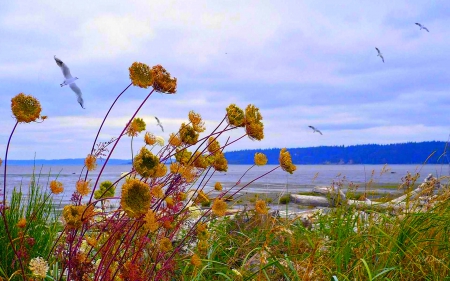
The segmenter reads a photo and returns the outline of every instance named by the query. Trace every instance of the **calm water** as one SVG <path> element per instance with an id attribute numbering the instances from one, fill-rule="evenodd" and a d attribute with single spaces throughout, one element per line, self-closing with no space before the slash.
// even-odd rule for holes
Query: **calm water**
<path id="1" fill-rule="evenodd" d="M 249 193 L 272 193 L 308 191 L 315 185 L 330 185 L 333 181 L 337 181 L 345 176 L 345 181 L 363 185 L 372 178 L 374 183 L 402 183 L 401 179 L 407 172 L 414 173 L 419 172 L 421 176 L 420 183 L 429 173 L 440 176 L 448 176 L 450 169 L 449 165 L 393 165 L 387 166 L 388 171 L 381 173 L 384 165 L 298 165 L 296 171 L 291 175 L 279 169 L 256 181 L 243 190 Z M 55 166 L 51 167 L 36 168 L 35 174 L 39 175 L 39 184 L 47 188 L 48 182 L 56 178 L 64 184 L 64 193 L 54 197 L 58 201 L 67 202 L 75 189 L 75 185 L 82 167 L 78 166 Z M 7 193 L 9 194 L 13 188 L 22 186 L 24 192 L 28 187 L 33 170 L 33 166 L 8 166 L 7 175 Z M 206 190 L 212 189 L 215 182 L 220 181 L 225 189 L 232 187 L 250 166 L 246 165 L 230 165 L 227 173 L 215 173 L 206 186 Z M 130 170 L 131 165 L 118 165 L 106 167 L 100 179 L 100 182 L 105 180 L 116 181 L 122 173 Z M 252 180 L 276 167 L 270 165 L 261 167 L 254 167 L 243 177 L 239 186 Z M 88 177 L 94 182 L 98 175 L 100 167 Z M 3 187 L 3 165 L 0 174 L 0 186 Z"/>

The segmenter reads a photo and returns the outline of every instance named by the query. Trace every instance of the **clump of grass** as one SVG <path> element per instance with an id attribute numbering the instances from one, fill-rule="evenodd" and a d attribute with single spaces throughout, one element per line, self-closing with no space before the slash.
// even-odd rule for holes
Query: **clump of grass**
<path id="1" fill-rule="evenodd" d="M 282 196 L 279 199 L 279 204 L 289 204 L 290 202 L 290 195 L 288 194 L 286 194 Z"/>

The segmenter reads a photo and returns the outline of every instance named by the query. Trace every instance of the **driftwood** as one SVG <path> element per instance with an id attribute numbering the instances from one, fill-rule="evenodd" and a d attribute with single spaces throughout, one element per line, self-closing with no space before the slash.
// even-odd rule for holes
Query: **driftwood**
<path id="1" fill-rule="evenodd" d="M 395 211 L 409 209 L 413 206 L 416 207 L 422 207 L 428 204 L 435 198 L 434 191 L 441 187 L 439 181 L 430 174 L 420 186 L 406 194 L 385 203 L 375 202 L 368 199 L 362 200 L 355 200 L 347 199 L 343 191 L 339 189 L 335 189 L 327 186 L 318 186 L 313 188 L 313 193 L 316 193 L 320 196 L 302 195 L 291 194 L 290 196 L 291 202 L 304 206 L 325 207 L 336 207 L 342 205 L 352 206 L 360 210 L 376 210 L 380 211 L 385 210 L 391 210 Z"/>

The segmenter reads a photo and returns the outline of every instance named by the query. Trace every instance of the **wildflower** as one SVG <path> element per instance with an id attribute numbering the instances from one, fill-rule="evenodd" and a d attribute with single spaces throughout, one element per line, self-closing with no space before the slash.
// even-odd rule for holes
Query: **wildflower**
<path id="1" fill-rule="evenodd" d="M 254 160 L 254 161 L 257 166 L 262 166 L 266 165 L 268 160 L 266 156 L 262 153 L 255 153 Z"/>
<path id="2" fill-rule="evenodd" d="M 249 104 L 251 105 L 248 105 L 245 111 L 245 126 L 246 132 L 250 139 L 255 140 L 261 140 L 265 137 L 263 132 L 264 126 L 262 122 L 261 123 L 262 117 L 262 116 L 259 111 L 259 109 L 255 107 L 256 106 Z"/>
<path id="3" fill-rule="evenodd" d="M 226 109 L 227 113 L 227 120 L 230 125 L 237 127 L 244 127 L 245 125 L 245 118 L 244 111 L 238 107 L 234 104 L 230 104 Z"/>
<path id="4" fill-rule="evenodd" d="M 160 65 L 157 65 L 152 67 L 152 75 L 154 79 L 153 86 L 152 84 L 153 87 L 157 92 L 173 94 L 176 93 L 177 82 L 177 78 L 171 78 L 169 73 Z"/>
<path id="5" fill-rule="evenodd" d="M 191 166 L 181 166 L 180 172 L 179 172 L 184 180 L 188 183 L 190 183 L 194 181 L 196 174 L 196 173 L 195 169 Z"/>
<path id="6" fill-rule="evenodd" d="M 154 174 L 150 176 L 155 178 L 164 177 L 167 173 L 167 168 L 165 164 L 163 163 L 159 163 Z"/>
<path id="7" fill-rule="evenodd" d="M 150 67 L 145 64 L 137 62 L 134 62 L 129 69 L 129 75 L 133 85 L 136 86 L 143 88 L 147 88 L 153 84 L 153 74 L 150 68 Z"/>
<path id="8" fill-rule="evenodd" d="M 208 144 L 207 148 L 210 153 L 213 154 L 217 154 L 221 152 L 220 149 L 220 145 L 216 138 L 211 136 L 208 140 Z"/>
<path id="9" fill-rule="evenodd" d="M 207 240 L 209 237 L 210 236 L 208 231 L 207 228 L 206 224 L 200 223 L 197 226 L 197 235 L 200 241 L 201 240 Z"/>
<path id="10" fill-rule="evenodd" d="M 201 266 L 202 262 L 198 255 L 197 254 L 193 254 L 190 261 L 191 263 L 194 267 L 198 267 Z"/>
<path id="11" fill-rule="evenodd" d="M 86 237 L 86 241 L 88 245 L 92 247 L 96 247 L 98 242 L 97 239 L 93 238 L 95 237 L 88 237 L 90 236 Z"/>
<path id="12" fill-rule="evenodd" d="M 79 206 L 70 205 L 66 205 L 63 210 L 63 217 L 66 223 L 69 228 L 77 229 L 77 228 L 81 227 L 82 223 L 82 219 L 81 217 L 86 208 L 87 207 L 83 205 Z"/>
<path id="13" fill-rule="evenodd" d="M 190 159 L 191 159 L 192 154 L 193 153 L 186 150 L 187 149 L 179 150 L 177 148 L 177 152 L 175 154 L 175 158 L 180 164 L 184 165 L 188 164 Z"/>
<path id="14" fill-rule="evenodd" d="M 47 261 L 46 261 L 41 257 L 30 259 L 29 268 L 34 276 L 42 278 L 45 278 L 47 274 L 47 272 L 49 268 Z"/>
<path id="15" fill-rule="evenodd" d="M 164 146 L 165 140 L 164 142 L 164 138 L 160 136 L 156 136 L 156 144 L 161 145 L 159 146 Z"/>
<path id="16" fill-rule="evenodd" d="M 53 194 L 59 194 L 63 192 L 64 191 L 63 184 L 61 182 L 54 180 L 50 182 L 50 189 Z"/>
<path id="17" fill-rule="evenodd" d="M 287 148 L 283 148 L 280 152 L 279 160 L 281 168 L 285 171 L 291 174 L 296 170 L 296 166 L 292 163 L 292 160 L 290 154 L 286 149 Z"/>
<path id="18" fill-rule="evenodd" d="M 25 228 L 26 224 L 26 220 L 25 218 L 21 218 L 16 225 L 18 228 Z"/>
<path id="19" fill-rule="evenodd" d="M 226 159 L 223 153 L 221 152 L 214 156 L 214 161 L 212 164 L 212 165 L 216 171 L 222 172 L 226 172 L 228 168 L 228 164 Z"/>
<path id="20" fill-rule="evenodd" d="M 144 142 L 148 145 L 154 145 L 156 142 L 156 138 L 152 133 L 148 132 L 147 131 L 144 137 Z"/>
<path id="21" fill-rule="evenodd" d="M 227 208 L 227 206 L 226 202 L 222 199 L 220 199 L 216 198 L 213 203 L 212 208 L 211 208 L 213 213 L 218 216 L 224 216 L 226 212 Z"/>
<path id="22" fill-rule="evenodd" d="M 207 194 L 204 193 L 203 190 L 199 190 L 201 191 L 198 191 L 198 193 L 197 197 L 195 201 L 197 203 L 206 203 L 210 201 L 210 200 L 207 195 Z"/>
<path id="23" fill-rule="evenodd" d="M 138 155 L 136 155 L 133 162 L 133 166 L 138 174 L 142 176 L 143 177 L 147 178 L 154 174 L 156 170 L 158 167 L 159 162 L 159 158 L 153 154 L 147 149 L 144 147 L 142 147 Z"/>
<path id="24" fill-rule="evenodd" d="M 151 203 L 151 197 L 150 190 L 148 185 L 136 179 L 130 179 L 125 182 L 122 187 L 122 193 L 120 202 L 122 209 L 126 212 L 129 217 L 137 217 L 143 214 L 147 213 Z"/>
<path id="25" fill-rule="evenodd" d="M 200 240 L 197 245 L 197 249 L 201 252 L 206 252 L 208 248 L 208 242 L 205 240 Z"/>
<path id="26" fill-rule="evenodd" d="M 267 214 L 268 212 L 267 205 L 266 207 L 266 202 L 263 200 L 257 200 L 255 203 L 255 211 L 259 214 Z"/>
<path id="27" fill-rule="evenodd" d="M 164 196 L 164 192 L 161 185 L 156 185 L 151 188 L 150 192 L 153 197 L 159 198 L 163 198 Z"/>
<path id="28" fill-rule="evenodd" d="M 90 181 L 78 180 L 76 184 L 76 189 L 79 194 L 83 196 L 85 196 L 89 194 L 90 192 L 89 184 L 90 186 Z"/>
<path id="29" fill-rule="evenodd" d="M 165 220 L 163 223 L 163 227 L 166 229 L 173 229 L 174 227 L 174 225 L 173 225 L 171 220 Z"/>
<path id="30" fill-rule="evenodd" d="M 193 157 L 194 161 L 193 163 L 194 167 L 198 168 L 202 168 L 203 169 L 207 168 L 209 164 L 205 156 L 203 156 L 200 152 L 196 151 Z"/>
<path id="31" fill-rule="evenodd" d="M 204 132 L 206 129 L 204 125 L 204 121 L 202 121 L 200 114 L 198 114 L 191 110 L 189 113 L 189 119 L 195 131 L 201 133 L 199 132 Z"/>
<path id="32" fill-rule="evenodd" d="M 160 250 L 164 252 L 168 252 L 168 251 L 172 250 L 172 244 L 171 240 L 166 237 L 164 237 L 163 237 L 160 242 L 159 240 L 160 245 L 159 243 Z"/>
<path id="33" fill-rule="evenodd" d="M 159 227 L 159 222 L 158 222 L 154 212 L 150 209 L 146 214 L 144 218 L 145 224 L 144 223 L 144 228 L 152 232 L 156 231 Z"/>
<path id="34" fill-rule="evenodd" d="M 168 197 L 166 197 L 165 200 L 166 203 L 168 208 L 173 208 L 175 204 L 174 205 L 174 201 L 172 197 L 170 196 Z"/>
<path id="35" fill-rule="evenodd" d="M 190 213 L 189 217 L 193 219 L 195 219 L 201 216 L 201 209 L 195 206 L 190 206 L 188 209 Z"/>
<path id="36" fill-rule="evenodd" d="M 169 144 L 175 147 L 181 146 L 182 142 L 179 136 L 172 133 L 171 132 L 169 139 Z"/>
<path id="37" fill-rule="evenodd" d="M 198 140 L 199 134 L 194 128 L 193 126 L 188 124 L 182 123 L 179 130 L 179 135 L 182 142 L 182 143 L 191 145 L 195 145 L 196 144 Z"/>
<path id="38" fill-rule="evenodd" d="M 170 167 L 170 171 L 173 175 L 174 174 L 180 173 L 181 167 L 181 165 L 177 162 L 172 162 L 174 163 L 171 163 Z"/>
<path id="39" fill-rule="evenodd" d="M 220 182 L 216 182 L 214 186 L 215 190 L 220 191 L 222 190 L 222 184 Z"/>
<path id="40" fill-rule="evenodd" d="M 113 185 L 111 181 L 102 181 L 98 189 L 94 192 L 94 198 L 98 200 L 103 198 L 112 197 L 114 196 L 116 187 Z"/>
<path id="41" fill-rule="evenodd" d="M 28 123 L 32 122 L 39 118 L 41 110 L 41 106 L 39 101 L 31 95 L 27 95 L 20 93 L 11 99 L 11 109 L 13 114 L 18 122 L 21 123 L 21 122 Z"/>
<path id="42" fill-rule="evenodd" d="M 97 166 L 96 161 L 96 157 L 94 155 L 90 154 L 89 153 L 85 159 L 85 164 L 87 168 L 88 171 L 94 171 Z"/>
<path id="43" fill-rule="evenodd" d="M 144 122 L 142 118 L 134 118 L 127 128 L 125 134 L 131 137 L 133 137 L 137 136 L 140 132 L 144 131 L 146 127 L 146 123 Z"/>

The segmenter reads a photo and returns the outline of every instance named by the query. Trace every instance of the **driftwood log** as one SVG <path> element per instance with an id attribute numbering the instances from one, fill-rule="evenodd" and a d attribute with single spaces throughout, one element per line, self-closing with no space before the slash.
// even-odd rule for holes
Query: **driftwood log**
<path id="1" fill-rule="evenodd" d="M 377 211 L 390 210 L 395 211 L 409 209 L 413 207 L 422 207 L 430 203 L 437 195 L 433 195 L 441 186 L 439 181 L 430 174 L 419 187 L 399 197 L 384 203 L 372 201 L 368 199 L 362 200 L 355 200 L 347 199 L 343 191 L 339 189 L 335 189 L 327 186 L 318 186 L 313 188 L 312 192 L 318 194 L 318 196 L 290 194 L 291 202 L 304 206 L 325 207 L 334 207 L 342 205 L 352 206 L 360 210 L 379 210 Z"/>

